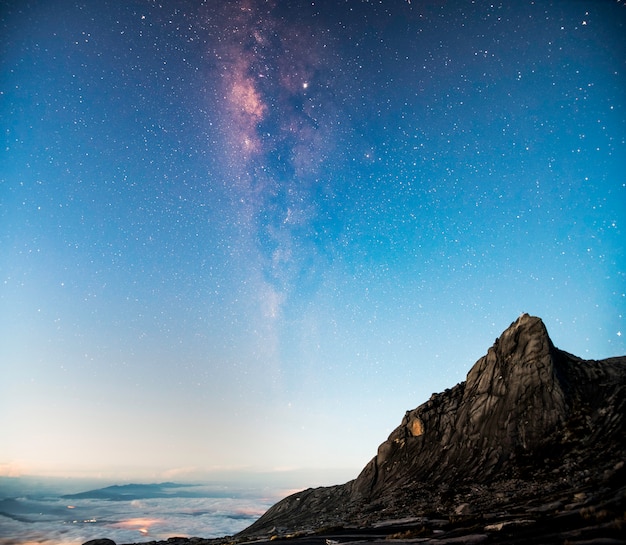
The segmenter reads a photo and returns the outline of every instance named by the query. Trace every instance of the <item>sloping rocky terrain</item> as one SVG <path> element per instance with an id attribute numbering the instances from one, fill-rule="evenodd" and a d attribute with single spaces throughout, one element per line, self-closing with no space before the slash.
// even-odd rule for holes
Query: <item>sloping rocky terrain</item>
<path id="1" fill-rule="evenodd" d="M 271 508 L 263 517 L 238 535 L 238 539 L 314 532 L 324 528 L 397 528 L 401 519 L 406 532 L 442 532 L 442 520 L 457 526 L 470 523 L 488 534 L 514 528 L 518 534 L 554 523 L 564 533 L 568 527 L 606 526 L 606 536 L 616 537 L 626 532 L 626 470 L 624 466 L 626 459 L 626 357 L 594 361 L 584 360 L 555 348 L 540 318 L 523 315 L 512 324 L 468 373 L 466 381 L 433 397 L 408 413 L 356 479 L 340 486 L 306 490 L 288 497 Z"/>
<path id="2" fill-rule="evenodd" d="M 626 544 L 626 356 L 599 361 L 583 360 L 554 346 L 541 319 L 524 314 L 515 321 L 468 373 L 466 381 L 433 397 L 407 414 L 356 479 L 342 485 L 305 490 L 289 496 L 269 509 L 259 520 L 238 535 L 217 540 L 170 538 L 169 544 L 212 544 L 293 539 L 300 545 L 319 545 L 349 542 L 401 542 L 438 544 L 481 543 L 585 545 Z"/>

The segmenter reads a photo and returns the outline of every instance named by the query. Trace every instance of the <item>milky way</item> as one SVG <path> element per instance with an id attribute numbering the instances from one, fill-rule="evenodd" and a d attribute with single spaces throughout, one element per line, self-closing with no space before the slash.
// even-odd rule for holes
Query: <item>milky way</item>
<path id="1" fill-rule="evenodd" d="M 327 245 L 331 243 L 333 212 L 330 202 L 333 181 L 328 180 L 329 159 L 335 139 L 336 105 L 328 78 L 332 76 L 334 60 L 323 30 L 288 18 L 272 3 L 246 2 L 225 7 L 221 16 L 224 27 L 217 40 L 215 55 L 218 60 L 223 122 L 225 128 L 229 161 L 226 184 L 232 182 L 240 221 L 245 222 L 261 263 L 266 316 L 276 317 L 282 303 L 296 285 L 312 283 L 320 260 L 328 259 Z"/>

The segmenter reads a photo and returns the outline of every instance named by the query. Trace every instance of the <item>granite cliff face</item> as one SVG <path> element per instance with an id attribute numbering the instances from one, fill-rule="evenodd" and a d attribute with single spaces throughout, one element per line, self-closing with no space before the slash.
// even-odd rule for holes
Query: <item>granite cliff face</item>
<path id="1" fill-rule="evenodd" d="M 497 510 L 538 508 L 552 499 L 615 504 L 623 510 L 626 487 L 626 419 L 626 357 L 595 361 L 583 360 L 554 347 L 541 319 L 524 314 L 508 328 L 468 373 L 466 381 L 430 398 L 427 402 L 408 412 L 357 478 L 343 485 L 305 490 L 279 502 L 238 537 L 278 535 L 335 526 L 368 526 L 384 520 L 423 516 L 447 517 Z"/>

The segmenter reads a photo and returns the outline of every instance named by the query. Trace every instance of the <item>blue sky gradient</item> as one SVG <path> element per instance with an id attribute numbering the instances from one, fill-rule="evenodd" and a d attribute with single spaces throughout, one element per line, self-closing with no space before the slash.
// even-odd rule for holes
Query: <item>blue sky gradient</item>
<path id="1" fill-rule="evenodd" d="M 478 1 L 276 2 L 99 2 L 93 5 L 63 1 L 2 4 L 0 105 L 4 124 L 0 176 L 0 473 L 140 479 L 308 469 L 354 477 L 408 410 L 461 380 L 497 337 L 523 311 L 542 317 L 556 345 L 581 357 L 597 359 L 626 353 L 624 229 L 626 198 L 626 5 L 615 1 L 487 2 Z"/>

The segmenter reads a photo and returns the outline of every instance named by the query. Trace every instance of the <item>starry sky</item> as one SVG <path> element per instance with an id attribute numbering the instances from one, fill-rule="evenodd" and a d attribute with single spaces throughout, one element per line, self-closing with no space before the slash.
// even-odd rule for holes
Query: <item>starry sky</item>
<path id="1" fill-rule="evenodd" d="M 0 164 L 0 475 L 104 476 L 122 479 L 198 478 L 202 475 L 300 472 L 303 487 L 317 475 L 330 482 L 355 477 L 408 410 L 461 381 L 496 338 L 523 311 L 542 317 L 556 346 L 593 360 L 626 353 L 626 253 L 626 5 L 616 0 L 489 1 L 475 0 L 238 0 L 6 1 L 0 9 L 0 114 L 3 126 Z"/>

